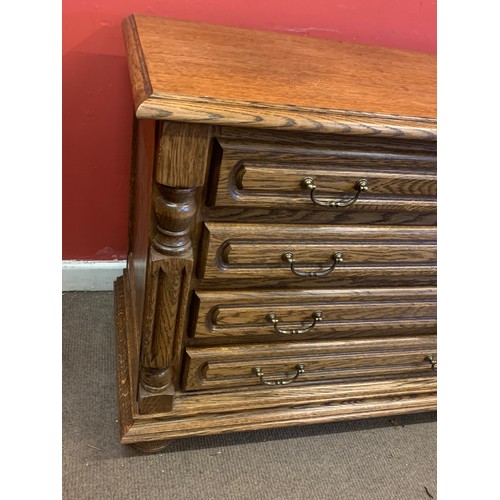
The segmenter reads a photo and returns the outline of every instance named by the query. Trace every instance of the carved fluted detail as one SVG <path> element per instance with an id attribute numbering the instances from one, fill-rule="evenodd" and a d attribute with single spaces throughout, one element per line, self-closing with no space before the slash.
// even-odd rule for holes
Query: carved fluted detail
<path id="1" fill-rule="evenodd" d="M 180 361 L 179 346 L 180 333 L 184 330 L 189 282 L 192 270 L 192 254 L 190 250 L 186 256 L 165 256 L 152 249 L 149 270 L 149 286 L 146 299 L 146 306 L 143 326 L 139 404 L 141 413 L 153 413 L 159 411 L 168 411 L 171 407 L 176 386 L 179 382 L 173 378 L 173 374 Z"/>
<path id="2" fill-rule="evenodd" d="M 139 411 L 143 414 L 169 411 L 172 407 L 174 394 L 178 381 L 173 375 L 179 362 L 178 346 L 184 327 L 187 303 L 187 296 L 192 269 L 192 253 L 191 232 L 196 213 L 195 188 L 175 188 L 155 183 L 153 191 L 153 205 L 155 224 L 151 245 L 147 275 L 148 284 L 146 294 L 142 333 L 141 364 L 139 395 Z"/>

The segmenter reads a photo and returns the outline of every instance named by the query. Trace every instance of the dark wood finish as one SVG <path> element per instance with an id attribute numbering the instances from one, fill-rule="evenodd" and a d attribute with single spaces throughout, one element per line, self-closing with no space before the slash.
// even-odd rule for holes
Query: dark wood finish
<path id="1" fill-rule="evenodd" d="M 237 206 L 303 209 L 317 208 L 310 199 L 309 191 L 301 186 L 302 179 L 313 176 L 318 188 L 318 196 L 330 200 L 341 200 L 353 197 L 355 183 L 360 179 L 367 179 L 369 190 L 361 195 L 354 205 L 344 208 L 320 207 L 333 215 L 345 211 L 395 211 L 434 212 L 436 207 L 436 155 L 428 151 L 417 151 L 378 149 L 376 143 L 373 150 L 355 143 L 351 144 L 328 141 L 319 141 L 313 146 L 306 142 L 283 143 L 271 140 L 249 141 L 244 131 L 239 139 L 228 140 L 220 139 L 219 144 L 222 152 L 218 188 L 216 198 L 212 203 L 216 206 Z"/>
<path id="2" fill-rule="evenodd" d="M 289 281 L 298 281 L 305 286 L 326 285 L 337 286 L 344 279 L 361 279 L 372 275 L 382 277 L 386 280 L 398 278 L 405 274 L 413 277 L 428 275 L 433 282 L 435 278 L 436 252 L 436 229 L 432 227 L 332 226 L 311 225 L 299 228 L 293 225 L 207 223 L 204 235 L 206 251 L 205 265 L 199 267 L 198 275 L 205 280 L 233 280 L 242 278 L 263 279 L 277 279 Z M 328 276 L 312 278 L 299 278 L 290 269 L 290 265 L 282 260 L 282 254 L 289 251 L 293 252 L 298 268 L 308 271 L 322 270 L 331 266 L 334 252 L 343 252 L 343 259 Z"/>
<path id="3" fill-rule="evenodd" d="M 278 291 L 273 290 L 221 292 L 197 291 L 195 297 L 197 304 L 197 320 L 190 335 L 197 341 L 212 341 L 216 339 L 228 343 L 237 340 L 249 342 L 260 341 L 280 341 L 397 335 L 431 334 L 436 331 L 436 290 L 432 288 L 394 288 L 373 289 L 360 288 L 353 290 L 309 289 L 292 291 L 288 290 Z M 278 334 L 266 318 L 269 313 L 278 314 L 282 328 L 303 328 L 311 323 L 311 314 L 316 311 L 322 311 L 323 319 L 310 332 L 303 334 Z"/>
<path id="4" fill-rule="evenodd" d="M 156 184 L 158 193 L 155 198 L 155 211 L 157 219 L 156 232 L 152 244 L 156 251 L 164 255 L 168 256 L 185 254 L 190 251 L 192 247 L 190 235 L 196 210 L 195 199 L 195 189 L 187 189 L 173 188 Z"/>
<path id="5" fill-rule="evenodd" d="M 321 404 L 301 406 L 291 403 L 287 408 L 269 408 L 252 412 L 225 412 L 222 400 L 220 405 L 218 414 L 195 416 L 169 420 L 158 418 L 145 421 L 137 420 L 122 439 L 123 444 L 193 436 L 211 435 L 221 433 L 246 431 L 330 422 L 345 420 L 383 417 L 409 413 L 436 411 L 436 384 L 427 386 L 429 392 L 415 394 L 411 392 L 411 388 L 406 385 L 404 392 L 400 391 L 395 395 L 390 395 L 390 390 L 386 389 L 384 396 L 376 397 L 363 396 L 359 398 L 346 395 L 339 401 L 327 401 Z M 399 383 L 393 382 L 393 386 Z"/>
<path id="6" fill-rule="evenodd" d="M 176 392 L 174 406 L 171 412 L 149 416 L 139 414 L 127 388 L 130 387 L 130 372 L 121 360 L 124 359 L 123 347 L 129 334 L 130 323 L 120 321 L 127 315 L 119 292 L 121 279 L 115 284 L 117 304 L 117 321 L 123 328 L 117 326 L 117 359 L 120 412 L 120 434 L 122 444 L 130 444 L 197 435 L 204 435 L 285 426 L 311 424 L 339 420 L 394 415 L 403 413 L 432 411 L 436 409 L 436 378 L 434 374 L 430 376 L 410 377 L 394 380 L 363 380 L 316 384 L 313 391 L 310 384 L 281 387 L 278 394 L 276 388 L 264 388 L 233 391 Z M 233 412 L 227 413 L 229 407 Z"/>
<path id="7" fill-rule="evenodd" d="M 151 209 L 152 191 L 151 180 L 153 172 L 156 143 L 156 122 L 152 120 L 134 120 L 134 129 L 133 150 L 131 168 L 131 178 L 129 228 L 128 271 L 130 278 L 127 283 L 129 287 L 130 305 L 133 309 L 129 314 L 131 321 L 136 322 L 143 317 L 146 288 L 146 272 L 149 255 L 150 238 L 152 224 Z M 132 372 L 134 376 L 134 383 L 137 387 L 140 347 L 140 329 L 138 325 L 131 331 L 136 332 L 133 341 L 131 355 L 133 355 L 134 368 Z"/>
<path id="8" fill-rule="evenodd" d="M 181 340 L 185 331 L 191 277 L 193 268 L 192 233 L 197 210 L 195 188 L 203 182 L 207 166 L 207 156 L 210 149 L 210 138 L 206 127 L 201 126 L 189 131 L 181 125 L 170 124 L 160 128 L 155 165 L 154 180 L 150 175 L 147 180 L 152 187 L 151 205 L 150 209 L 154 222 L 151 228 L 151 243 L 146 273 L 146 284 L 145 303 L 142 318 L 140 383 L 138 391 L 139 410 L 143 415 L 171 410 L 176 387 L 179 383 L 182 345 Z M 165 180 L 188 187 L 175 187 L 164 185 Z M 177 177 L 168 174 L 172 170 L 183 173 Z M 184 158 L 181 151 L 186 151 Z"/>
<path id="9" fill-rule="evenodd" d="M 358 380 L 351 382 L 320 383 L 311 390 L 311 384 L 280 387 L 278 394 L 276 388 L 260 387 L 256 393 L 255 388 L 227 391 L 214 391 L 206 390 L 186 393 L 178 390 L 175 395 L 175 403 L 172 411 L 155 416 L 141 415 L 137 413 L 137 405 L 129 392 L 131 374 L 125 363 L 127 340 L 133 334 L 129 331 L 132 323 L 123 320 L 128 316 L 121 291 L 123 281 L 127 280 L 127 273 L 115 282 L 115 296 L 117 315 L 117 368 L 122 435 L 122 443 L 153 439 L 150 435 L 143 432 L 150 427 L 151 418 L 164 433 L 173 421 L 177 430 L 180 426 L 186 430 L 182 435 L 189 435 L 189 426 L 192 422 L 195 434 L 207 434 L 222 432 L 215 424 L 221 418 L 217 414 L 226 413 L 227 408 L 231 408 L 236 412 L 246 412 L 236 416 L 234 422 L 245 420 L 251 425 L 256 424 L 252 417 L 254 412 L 248 413 L 247 411 L 262 408 L 287 407 L 291 404 L 309 406 L 308 410 L 333 402 L 371 398 L 378 398 L 383 407 L 383 397 L 400 398 L 409 394 L 414 396 L 421 395 L 431 398 L 436 389 L 436 379 L 435 375 L 406 378 L 396 380 Z M 168 416 L 168 421 L 163 425 L 157 417 L 161 415 Z M 225 430 L 244 430 L 244 428 L 234 428 L 230 427 Z M 210 420 L 210 415 L 218 416 L 215 420 Z M 334 417 L 338 408 L 329 415 Z M 435 409 L 435 393 L 434 402 L 430 409 Z M 209 430 L 211 421 L 213 425 L 213 431 Z M 199 415 L 207 417 L 198 420 Z M 192 421 L 190 417 L 195 417 L 196 421 Z M 197 428 L 195 424 L 200 424 L 201 428 Z M 351 418 L 356 418 L 354 411 Z"/>
<path id="10" fill-rule="evenodd" d="M 225 207 L 204 207 L 203 219 L 207 221 L 220 222 L 237 220 L 242 223 L 285 224 L 294 223 L 302 225 L 310 224 L 312 216 L 317 224 L 369 224 L 374 226 L 379 225 L 413 225 L 420 226 L 424 225 L 435 226 L 437 219 L 435 211 L 427 213 L 408 211 L 397 211 L 394 201 L 391 205 L 391 211 L 372 210 L 364 211 L 358 209 L 352 210 L 343 210 L 335 211 L 322 209 L 317 207 L 306 210 L 247 207 L 243 206 Z"/>
<path id="11" fill-rule="evenodd" d="M 118 278 L 114 284 L 115 318 L 115 323 L 116 341 L 115 346 L 118 402 L 119 406 L 119 416 L 120 436 L 125 436 L 134 423 L 134 414 L 137 414 L 137 395 L 137 383 L 139 367 L 133 365 L 131 361 L 134 357 L 133 350 L 133 343 L 132 339 L 137 335 L 137 324 L 133 323 L 130 318 L 132 310 L 131 304 L 127 304 L 127 298 L 126 290 L 129 285 L 129 278 L 126 268 L 123 276 Z"/>
<path id="12" fill-rule="evenodd" d="M 376 378 L 316 383 L 312 387 L 310 383 L 286 385 L 278 388 L 265 386 L 253 387 L 248 387 L 230 391 L 205 389 L 200 391 L 177 392 L 173 410 L 167 415 L 173 419 L 197 416 L 207 416 L 220 414 L 228 408 L 235 412 L 248 412 L 263 409 L 280 407 L 284 409 L 288 407 L 302 405 L 310 407 L 354 399 L 379 398 L 389 395 L 393 397 L 407 395 L 430 394 L 436 390 L 436 378 L 433 373 L 429 372 L 420 376 L 406 377 L 395 379 L 380 379 Z M 137 419 L 144 422 L 144 416 Z"/>
<path id="13" fill-rule="evenodd" d="M 433 140 L 424 140 L 408 139 L 404 137 L 392 138 L 381 136 L 329 134 L 321 134 L 303 131 L 247 128 L 226 126 L 215 127 L 215 137 L 220 144 L 233 143 L 249 145 L 257 146 L 281 148 L 284 152 L 289 151 L 296 151 L 297 146 L 304 153 L 318 154 L 318 150 L 365 152 L 367 154 L 377 154 L 380 158 L 382 154 L 387 154 L 391 157 L 400 155 L 404 157 L 411 156 L 428 155 L 428 161 L 432 161 L 432 155 L 436 155 L 437 143 Z"/>
<path id="14" fill-rule="evenodd" d="M 131 180 L 130 242 L 127 268 L 115 284 L 117 374 L 121 441 L 148 452 L 161 450 L 171 438 L 425 411 L 436 409 L 436 372 L 428 357 L 436 360 L 436 170 L 435 56 L 140 16 L 132 16 L 123 22 L 136 113 Z M 370 186 L 351 207 L 331 209 L 314 205 L 300 181 L 313 175 L 320 200 L 353 197 L 353 182 L 366 177 Z M 333 252 L 343 252 L 343 259 L 328 276 L 297 277 L 281 256 L 286 250 L 294 253 L 296 271 L 321 272 L 331 266 Z M 272 312 L 279 324 L 268 321 Z"/>
<path id="15" fill-rule="evenodd" d="M 188 122 L 235 125 L 246 127 L 299 129 L 318 132 L 389 136 L 434 139 L 436 134 L 436 59 L 434 55 L 287 35 L 135 15 L 125 21 L 124 26 L 137 117 Z"/>
<path id="16" fill-rule="evenodd" d="M 171 409 L 180 366 L 179 339 L 184 330 L 190 279 L 193 265 L 191 253 L 185 257 L 165 257 L 152 250 L 148 279 L 148 288 L 146 298 L 146 307 L 143 321 L 141 371 L 141 383 L 139 397 L 139 404 L 141 413 L 154 413 Z"/>
<path id="17" fill-rule="evenodd" d="M 262 367 L 267 379 L 287 379 L 296 372 L 295 366 L 304 364 L 305 371 L 292 383 L 299 384 L 305 382 L 321 380 L 350 379 L 357 377 L 397 376 L 406 373 L 427 372 L 432 369 L 425 357 L 431 355 L 436 357 L 436 338 L 431 336 L 418 337 L 371 339 L 355 339 L 333 341 L 287 342 L 276 344 L 247 344 L 235 346 L 205 347 L 190 347 L 186 349 L 187 360 L 185 386 L 187 390 L 252 386 L 263 386 L 253 371 L 256 366 Z"/>
<path id="18" fill-rule="evenodd" d="M 315 168 L 289 166 L 285 167 L 276 163 L 262 165 L 259 161 L 251 161 L 244 159 L 234 164 L 234 168 L 229 172 L 228 191 L 234 193 L 230 198 L 225 197 L 219 202 L 223 204 L 234 200 L 256 205 L 267 203 L 272 206 L 279 204 L 297 204 L 311 206 L 307 190 L 301 189 L 301 181 L 308 176 L 313 177 L 324 198 L 336 199 L 340 200 L 351 197 L 355 182 L 359 179 L 369 179 L 369 193 L 363 196 L 355 203 L 359 205 L 368 203 L 368 199 L 380 196 L 392 195 L 400 200 L 405 197 L 421 197 L 422 209 L 434 209 L 436 206 L 424 202 L 433 201 L 424 199 L 436 196 L 436 175 L 432 174 L 407 172 L 372 172 L 367 168 L 363 168 L 362 162 L 358 162 L 352 168 L 346 165 L 343 169 L 327 170 Z M 385 204 L 389 204 L 391 200 L 387 200 Z"/>

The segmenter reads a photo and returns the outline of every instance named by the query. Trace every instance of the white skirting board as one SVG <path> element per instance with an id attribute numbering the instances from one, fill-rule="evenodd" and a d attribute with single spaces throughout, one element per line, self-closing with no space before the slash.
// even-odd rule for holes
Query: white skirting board
<path id="1" fill-rule="evenodd" d="M 113 290 L 113 281 L 122 274 L 126 265 L 126 261 L 85 261 L 67 260 L 62 262 L 62 291 L 108 291 Z"/>

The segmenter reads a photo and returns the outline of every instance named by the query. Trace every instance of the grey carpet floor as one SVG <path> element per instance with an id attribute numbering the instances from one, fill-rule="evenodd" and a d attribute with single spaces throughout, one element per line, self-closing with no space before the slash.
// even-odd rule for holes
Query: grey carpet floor
<path id="1" fill-rule="evenodd" d="M 436 498 L 436 413 L 400 416 L 396 419 L 380 418 L 176 440 L 160 454 L 143 454 L 118 442 L 118 433 L 114 349 L 114 317 L 112 292 L 65 292 L 63 296 L 63 450 L 63 500 L 135 499 L 274 500 L 411 500 Z"/>

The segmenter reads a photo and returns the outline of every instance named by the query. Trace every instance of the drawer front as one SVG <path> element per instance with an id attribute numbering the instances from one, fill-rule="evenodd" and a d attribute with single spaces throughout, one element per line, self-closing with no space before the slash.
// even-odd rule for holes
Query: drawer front
<path id="1" fill-rule="evenodd" d="M 288 145 L 268 143 L 248 143 L 233 141 L 221 141 L 220 148 L 221 162 L 216 192 L 207 202 L 216 206 L 237 206 L 298 209 L 329 210 L 333 216 L 342 211 L 403 211 L 434 212 L 436 208 L 436 159 L 434 154 L 413 152 L 394 151 L 373 152 L 357 150 L 351 146 L 325 144 L 321 146 L 313 145 Z M 325 206 L 320 203 L 339 202 L 344 205 L 357 195 L 359 180 L 367 180 L 365 188 L 350 206 Z M 316 187 L 312 200 L 311 191 L 303 181 L 310 177 Z"/>
<path id="2" fill-rule="evenodd" d="M 401 335 L 431 334 L 436 332 L 436 288 L 361 289 L 345 290 L 252 291 L 219 292 L 197 291 L 195 297 L 197 319 L 190 334 L 196 340 L 236 342 L 276 341 L 293 340 L 361 337 Z"/>
<path id="3" fill-rule="evenodd" d="M 436 336 L 431 336 L 394 338 L 270 344 L 272 345 L 248 344 L 237 346 L 205 347 L 190 347 L 186 349 L 186 368 L 184 386 L 186 390 L 229 388 L 252 386 L 282 385 L 295 384 L 311 381 L 342 380 L 363 377 L 378 377 L 428 373 L 432 373 L 434 367 L 426 357 L 430 356 L 436 361 Z"/>
<path id="4" fill-rule="evenodd" d="M 207 223 L 204 232 L 204 247 L 206 253 L 198 270 L 198 277 L 210 280 L 233 280 L 241 278 L 271 280 L 284 280 L 288 283 L 328 284 L 337 285 L 346 280 L 360 285 L 365 277 L 376 277 L 385 280 L 402 276 L 410 276 L 416 280 L 420 277 L 434 277 L 436 272 L 436 229 L 432 227 L 340 226 L 269 225 Z M 291 253 L 293 264 L 285 257 Z"/>

